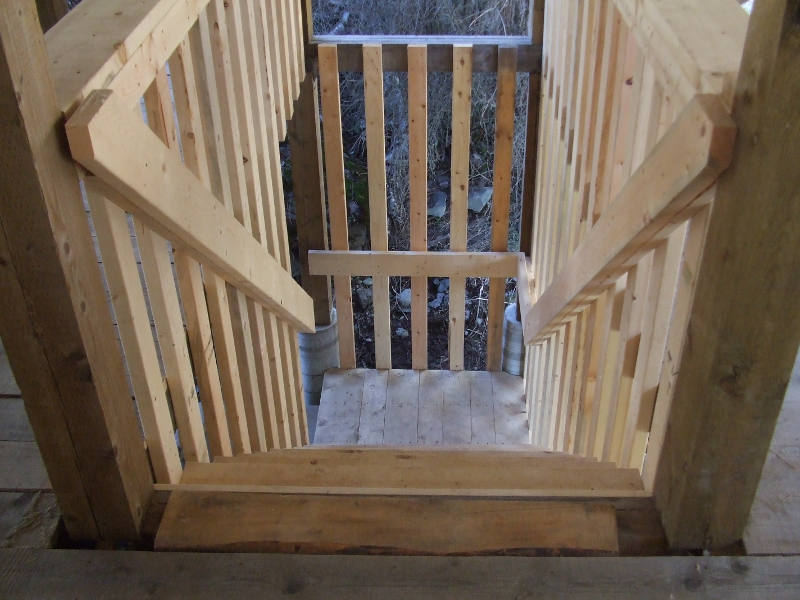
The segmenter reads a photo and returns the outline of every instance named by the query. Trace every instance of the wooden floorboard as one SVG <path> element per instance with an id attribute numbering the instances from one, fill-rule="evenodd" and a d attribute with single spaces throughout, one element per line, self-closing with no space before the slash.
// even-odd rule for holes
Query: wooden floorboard
<path id="1" fill-rule="evenodd" d="M 764 467 L 745 533 L 744 541 L 748 554 L 800 554 L 800 353 L 794 368 Z"/>
<path id="2" fill-rule="evenodd" d="M 502 373 L 471 372 L 352 369 L 328 371 L 325 376 L 314 443 L 322 445 L 350 445 L 354 443 L 371 446 L 386 445 L 392 446 L 481 445 L 523 445 L 528 443 L 527 423 L 521 378 Z M 357 433 L 352 432 L 357 417 Z"/>
<path id="3" fill-rule="evenodd" d="M 435 498 L 364 497 L 304 495 L 285 496 L 276 494 L 176 491 L 170 497 L 155 542 L 156 550 L 259 552 L 460 555 L 510 554 L 521 555 L 615 555 L 618 551 L 616 513 L 612 504 Z"/>
<path id="4" fill-rule="evenodd" d="M 580 600 L 607 598 L 665 599 L 702 598 L 729 600 L 764 598 L 779 600 L 800 598 L 800 557 L 690 557 L 605 558 L 322 556 L 267 554 L 160 553 L 150 552 L 82 550 L 14 550 L 0 550 L 0 597 L 15 600 L 47 598 L 112 598 L 121 600 L 147 598 L 185 598 L 217 600 L 221 598 L 295 598 L 299 600 L 379 598 L 385 600 L 460 598 L 483 600 L 571 598 Z"/>

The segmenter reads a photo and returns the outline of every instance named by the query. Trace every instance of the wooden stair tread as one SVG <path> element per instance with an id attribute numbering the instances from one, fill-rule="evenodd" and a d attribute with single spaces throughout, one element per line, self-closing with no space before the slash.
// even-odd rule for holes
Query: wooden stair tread
<path id="1" fill-rule="evenodd" d="M 400 554 L 461 555 L 512 554 L 519 555 L 613 555 L 618 553 L 616 513 L 613 505 L 601 503 L 559 502 L 438 498 L 291 495 L 177 490 L 171 494 L 155 542 L 155 550 L 194 551 Z"/>
<path id="2" fill-rule="evenodd" d="M 271 453 L 233 462 L 187 463 L 179 487 L 183 489 L 234 491 L 256 491 L 293 494 L 314 493 L 349 495 L 396 495 L 548 498 L 557 497 L 580 497 L 593 498 L 640 497 L 646 495 L 638 472 L 634 469 L 620 469 L 607 464 L 576 460 L 563 456 L 517 456 L 513 453 L 502 453 L 423 451 L 357 451 L 325 450 L 321 451 Z"/>

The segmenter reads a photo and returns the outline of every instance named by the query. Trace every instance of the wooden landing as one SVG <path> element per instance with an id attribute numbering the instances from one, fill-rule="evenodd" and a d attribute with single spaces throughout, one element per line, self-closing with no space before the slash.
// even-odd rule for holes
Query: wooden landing
<path id="1" fill-rule="evenodd" d="M 325 375 L 314 440 L 315 445 L 384 445 L 395 446 L 528 444 L 528 431 L 522 379 L 505 373 L 472 372 L 353 369 L 328 371 Z"/>
<path id="2" fill-rule="evenodd" d="M 155 550 L 202 551 L 375 554 L 476 555 L 499 554 L 530 555 L 615 555 L 618 551 L 616 515 L 613 505 L 584 503 L 396 497 L 389 498 L 309 495 L 294 496 L 253 493 L 184 491 L 174 491 L 169 501 L 155 541 Z"/>

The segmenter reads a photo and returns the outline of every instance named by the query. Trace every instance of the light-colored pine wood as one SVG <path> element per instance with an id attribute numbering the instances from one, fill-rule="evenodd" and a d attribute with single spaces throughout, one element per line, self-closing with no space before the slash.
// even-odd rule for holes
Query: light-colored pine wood
<path id="1" fill-rule="evenodd" d="M 190 492 L 175 491 L 170 497 L 155 543 L 156 550 L 284 551 L 324 553 L 349 552 L 444 555 L 504 552 L 511 548 L 518 554 L 533 555 L 540 553 L 616 554 L 618 550 L 616 514 L 612 504 L 599 505 L 491 500 L 399 498 L 296 497 L 290 498 L 275 495 Z"/>
<path id="2" fill-rule="evenodd" d="M 135 204 L 138 216 L 157 231 L 179 240 L 201 261 L 212 266 L 255 298 L 305 331 L 313 331 L 313 304 L 310 298 L 246 231 L 232 216 L 228 215 L 206 188 L 149 132 L 144 124 L 136 123 L 111 95 L 100 92 L 93 94 L 71 118 L 67 127 L 74 156 L 94 172 L 103 174 L 120 192 L 114 194 L 114 201 Z M 133 162 L 124 149 L 134 143 L 146 160 Z M 159 164 L 169 172 L 171 194 L 164 193 L 162 169 L 154 169 L 151 164 Z"/>
<path id="3" fill-rule="evenodd" d="M 126 357 L 126 364 L 141 418 L 152 464 L 158 482 L 178 482 L 182 469 L 174 435 L 174 430 L 146 306 L 129 232 L 127 217 L 121 209 L 87 185 L 87 193 L 98 241 L 102 254 L 104 271 L 111 295 L 120 337 Z"/>
<path id="4" fill-rule="evenodd" d="M 506 252 L 471 252 L 383 251 L 309 251 L 309 266 L 312 274 L 330 274 L 337 276 L 371 275 L 376 276 L 449 277 L 453 278 L 499 276 L 511 277 L 517 275 L 518 269 L 519 254 Z"/>
<path id="5" fill-rule="evenodd" d="M 198 82 L 196 98 L 203 125 L 182 138 L 182 148 L 186 165 L 215 196 L 216 201 L 228 210 L 232 210 L 231 186 L 225 147 L 221 134 L 223 127 L 215 66 L 212 54 L 210 26 L 207 16 L 203 14 L 188 38 L 191 57 L 195 66 L 195 77 Z M 225 408 L 225 418 L 230 434 L 232 452 L 237 453 L 250 452 L 250 442 L 245 413 L 241 380 L 235 346 L 231 313 L 225 281 L 212 270 L 204 269 L 204 280 L 214 347 L 219 363 L 219 372 Z M 182 102 L 176 102 L 180 123 Z M 187 92 L 193 89 L 187 86 Z"/>
<path id="6" fill-rule="evenodd" d="M 713 97 L 699 96 L 687 107 L 681 117 L 657 146 L 648 159 L 630 180 L 609 210 L 586 238 L 580 250 L 572 256 L 564 270 L 525 318 L 526 338 L 532 339 L 572 310 L 587 294 L 590 288 L 595 290 L 652 247 L 654 242 L 665 237 L 680 223 L 680 215 L 691 216 L 691 205 L 729 163 L 735 131 L 728 117 Z M 638 206 L 642 197 L 636 190 L 643 185 L 647 187 L 647 196 L 653 203 L 647 211 L 647 216 L 629 206 L 634 195 Z M 669 164 L 681 164 L 680 172 L 666 173 Z M 607 254 L 601 248 L 609 242 L 618 249 Z M 630 233 L 623 233 L 623 222 L 630 219 Z M 602 262 L 598 267 L 591 266 L 591 261 Z"/>
<path id="7" fill-rule="evenodd" d="M 513 157 L 514 117 L 516 86 L 516 47 L 501 47 L 498 51 L 498 62 L 493 183 L 491 245 L 493 251 L 508 251 L 509 215 L 511 196 L 511 176 Z M 502 363 L 502 343 L 504 320 L 506 280 L 499 278 L 491 278 L 489 284 L 489 294 L 487 324 L 487 369 L 491 371 L 499 371 Z"/>
<path id="8" fill-rule="evenodd" d="M 427 184 L 428 162 L 427 154 L 428 142 L 427 119 L 428 96 L 427 45 L 408 45 L 409 167 L 410 221 L 410 251 L 427 251 Z M 427 321 L 427 278 L 418 276 L 411 279 L 412 298 L 411 313 L 412 355 L 412 368 L 423 370 L 428 366 Z"/>
<path id="9" fill-rule="evenodd" d="M 151 307 L 156 324 L 173 409 L 180 433 L 182 450 L 187 460 L 209 461 L 209 456 L 192 367 L 187 346 L 180 304 L 173 274 L 170 254 L 165 240 L 160 236 L 138 222 L 134 221 L 138 246 L 140 253 Z M 150 127 L 167 147 L 178 148 L 166 71 L 162 69 L 157 72 L 155 81 L 145 93 L 144 100 Z M 190 296 L 183 299 L 184 304 L 193 303 L 195 312 L 205 311 L 205 301 L 201 306 L 199 298 Z"/>
<path id="10" fill-rule="evenodd" d="M 283 138 L 286 134 L 287 121 L 290 115 L 286 110 L 286 102 L 284 98 L 285 93 L 283 83 L 285 67 L 282 63 L 279 43 L 278 30 L 277 1 L 267 3 L 260 3 L 262 18 L 262 25 L 266 44 L 265 51 L 265 61 L 270 67 L 270 76 L 269 80 L 279 139 Z"/>
<path id="11" fill-rule="evenodd" d="M 211 325 L 204 293 L 202 271 L 198 263 L 181 250 L 173 249 L 181 298 L 198 299 L 194 301 L 184 302 L 184 312 L 189 340 L 193 354 L 195 368 L 211 454 L 217 456 L 229 456 L 232 451 L 222 396 L 222 391 L 216 353 L 212 340 Z M 169 62 L 172 86 L 184 162 L 201 180 L 208 179 L 208 164 L 195 69 L 196 65 L 190 40 L 185 39 Z"/>
<path id="12" fill-rule="evenodd" d="M 519 497 L 538 498 L 549 497 L 626 498 L 645 496 L 637 471 L 575 457 L 549 453 L 530 453 L 524 450 L 493 451 L 481 446 L 473 449 L 434 448 L 430 449 L 400 448 L 375 449 L 369 448 L 323 448 L 261 454 L 242 460 L 237 458 L 213 463 L 191 463 L 186 467 L 182 483 L 177 486 L 159 486 L 159 489 L 183 489 L 303 494 L 410 496 Z"/>
<path id="13" fill-rule="evenodd" d="M 386 187 L 386 175 L 383 78 L 382 59 L 382 47 L 378 45 L 365 45 L 363 49 L 364 61 L 364 86 L 369 197 L 370 237 L 371 250 L 388 251 L 388 233 Z M 373 277 L 374 338 L 375 342 L 375 363 L 377 369 L 391 369 L 391 331 L 388 276 Z"/>
<path id="14" fill-rule="evenodd" d="M 347 212 L 345 192 L 338 67 L 336 46 L 320 45 L 318 49 L 322 106 L 324 151 L 328 199 L 328 205 L 331 233 L 331 249 L 336 250 L 348 250 Z M 335 293 L 339 339 L 339 360 L 342 368 L 355 368 L 355 356 L 352 303 L 352 293 L 349 276 L 334 277 Z"/>
<path id="15" fill-rule="evenodd" d="M 450 251 L 467 251 L 467 205 L 469 181 L 471 116 L 472 72 L 472 46 L 454 45 L 453 51 L 452 131 L 451 136 L 451 187 L 450 210 Z M 465 281 L 459 278 L 452 278 L 450 282 L 449 297 L 449 362 L 451 370 L 464 370 Z"/>

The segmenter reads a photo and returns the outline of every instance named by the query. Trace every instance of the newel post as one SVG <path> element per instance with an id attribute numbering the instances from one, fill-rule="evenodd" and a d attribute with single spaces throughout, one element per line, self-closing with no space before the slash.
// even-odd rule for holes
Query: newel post
<path id="1" fill-rule="evenodd" d="M 134 540 L 139 537 L 142 517 L 153 489 L 148 461 L 126 381 L 84 209 L 75 166 L 67 153 L 62 120 L 48 70 L 48 58 L 34 0 L 5 0 L 0 3 L 0 130 L 4 139 L 0 152 L 0 287 L 3 291 L 0 332 L 70 537 L 82 540 Z"/>

